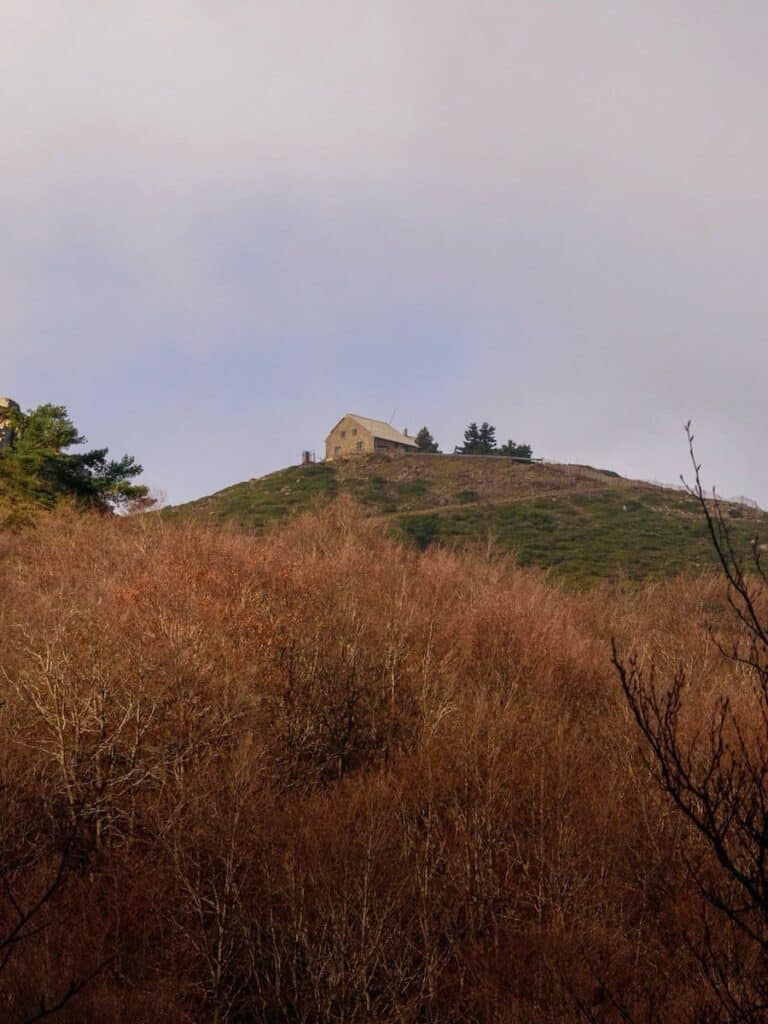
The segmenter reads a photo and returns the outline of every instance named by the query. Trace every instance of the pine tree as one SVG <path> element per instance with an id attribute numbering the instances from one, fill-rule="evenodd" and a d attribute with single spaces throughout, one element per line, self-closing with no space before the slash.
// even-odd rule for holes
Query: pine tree
<path id="1" fill-rule="evenodd" d="M 424 452 L 435 453 L 440 450 L 437 443 L 426 426 L 424 426 L 418 432 L 415 439 L 420 450 Z"/>
<path id="2" fill-rule="evenodd" d="M 474 454 L 479 452 L 480 440 L 479 429 L 476 422 L 472 421 L 464 432 L 464 444 L 456 449 L 457 452 L 463 454 Z"/>
<path id="3" fill-rule="evenodd" d="M 464 444 L 455 449 L 456 453 L 465 454 L 504 455 L 529 460 L 532 456 L 532 447 L 527 444 L 517 444 L 510 439 L 500 447 L 497 444 L 495 426 L 485 421 L 479 426 L 474 420 L 468 426 L 464 433 Z"/>
<path id="4" fill-rule="evenodd" d="M 106 511 L 147 500 L 148 488 L 131 482 L 143 471 L 132 456 L 126 455 L 117 460 L 108 459 L 108 448 L 72 453 L 66 449 L 84 444 L 86 439 L 80 434 L 63 406 L 44 404 L 20 416 L 17 432 L 10 447 L 2 453 L 6 475 L 10 472 L 23 488 L 36 500 L 52 504 L 62 497 L 72 498 L 79 505 Z"/>
<path id="5" fill-rule="evenodd" d="M 532 457 L 532 447 L 527 444 L 516 444 L 513 440 L 508 440 L 498 451 L 499 455 L 509 456 L 530 461 Z"/>
<path id="6" fill-rule="evenodd" d="M 479 439 L 482 453 L 487 454 L 493 454 L 496 449 L 497 445 L 495 433 L 495 427 L 484 421 L 479 428 Z"/>
<path id="7" fill-rule="evenodd" d="M 456 449 L 457 453 L 464 454 L 494 454 L 497 450 L 496 446 L 495 427 L 486 422 L 482 423 L 480 427 L 473 421 L 468 426 L 464 433 L 464 444 Z"/>

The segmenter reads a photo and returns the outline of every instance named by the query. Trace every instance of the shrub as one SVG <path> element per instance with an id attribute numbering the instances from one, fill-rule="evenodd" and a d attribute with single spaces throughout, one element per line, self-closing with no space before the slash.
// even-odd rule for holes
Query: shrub
<path id="1" fill-rule="evenodd" d="M 91 979 L 62 1006 L 61 1019 L 70 1021 L 539 1022 L 610 1019 L 619 994 L 627 1020 L 715 1019 L 685 936 L 700 907 L 684 862 L 697 853 L 696 839 L 682 830 L 650 778 L 611 667 L 607 637 L 642 648 L 668 664 L 685 658 L 704 701 L 734 668 L 695 641 L 702 618 L 723 608 L 715 579 L 573 594 L 503 558 L 403 547 L 345 502 L 262 537 L 146 518 L 125 521 L 54 514 L 32 531 L 0 534 L 0 873 L 0 990 L 4 1019 L 20 1020 L 68 995 L 70 981 Z M 19 918 L 50 886 L 61 866 L 61 878 L 21 941 L 2 946 Z"/>

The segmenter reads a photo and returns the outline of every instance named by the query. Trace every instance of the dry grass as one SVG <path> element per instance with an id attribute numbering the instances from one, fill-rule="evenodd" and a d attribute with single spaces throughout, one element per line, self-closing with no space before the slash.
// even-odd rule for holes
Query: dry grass
<path id="1" fill-rule="evenodd" d="M 262 538 L 146 519 L 113 522 L 58 515 L 32 532 L 0 535 L 0 847 L 0 939 L 49 882 L 64 850 L 64 878 L 0 974 L 0 1016 L 8 1022 L 30 1018 L 43 996 L 52 1003 L 73 978 L 101 970 L 59 1014 L 67 1021 L 196 1022 L 563 1022 L 577 1020 L 579 1003 L 593 1020 L 620 1021 L 612 999 L 618 997 L 637 1020 L 682 1021 L 703 1013 L 710 1000 L 685 937 L 696 933 L 703 912 L 683 862 L 699 848 L 650 779 L 610 661 L 610 636 L 667 666 L 685 662 L 696 682 L 688 698 L 692 721 L 721 689 L 742 682 L 701 636 L 704 622 L 722 614 L 721 584 L 713 577 L 624 591 L 601 588 L 575 595 L 500 558 L 406 549 L 344 502 Z"/>

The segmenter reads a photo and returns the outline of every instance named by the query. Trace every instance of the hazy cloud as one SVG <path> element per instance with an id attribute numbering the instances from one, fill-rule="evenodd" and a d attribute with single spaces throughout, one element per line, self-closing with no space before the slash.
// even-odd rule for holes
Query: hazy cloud
<path id="1" fill-rule="evenodd" d="M 153 481 L 181 499 L 296 460 L 301 447 L 319 447 L 330 422 L 349 408 L 432 429 L 446 446 L 456 442 L 469 418 L 490 418 L 502 435 L 528 441 L 549 457 L 607 464 L 634 475 L 672 480 L 685 463 L 680 424 L 693 415 L 710 475 L 727 492 L 747 492 L 768 504 L 763 396 L 768 370 L 766 270 L 768 149 L 763 105 L 768 89 L 768 8 L 755 2 L 456 2 L 146 2 L 6 2 L 0 15 L 0 214 L 0 389 L 28 403 L 63 400 L 93 439 L 136 451 Z"/>

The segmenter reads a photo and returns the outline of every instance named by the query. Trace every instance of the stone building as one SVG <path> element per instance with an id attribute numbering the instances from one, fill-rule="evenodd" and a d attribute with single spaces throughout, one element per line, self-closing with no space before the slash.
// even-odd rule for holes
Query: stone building
<path id="1" fill-rule="evenodd" d="M 353 414 L 346 414 L 334 427 L 325 440 L 326 460 L 331 460 L 383 450 L 409 452 L 418 451 L 418 447 L 414 438 L 408 435 L 407 429 L 402 432 L 385 422 Z"/>
<path id="2" fill-rule="evenodd" d="M 8 445 L 13 439 L 16 427 L 17 418 L 20 414 L 21 410 L 18 404 L 10 398 L 0 397 L 0 447 Z"/>

